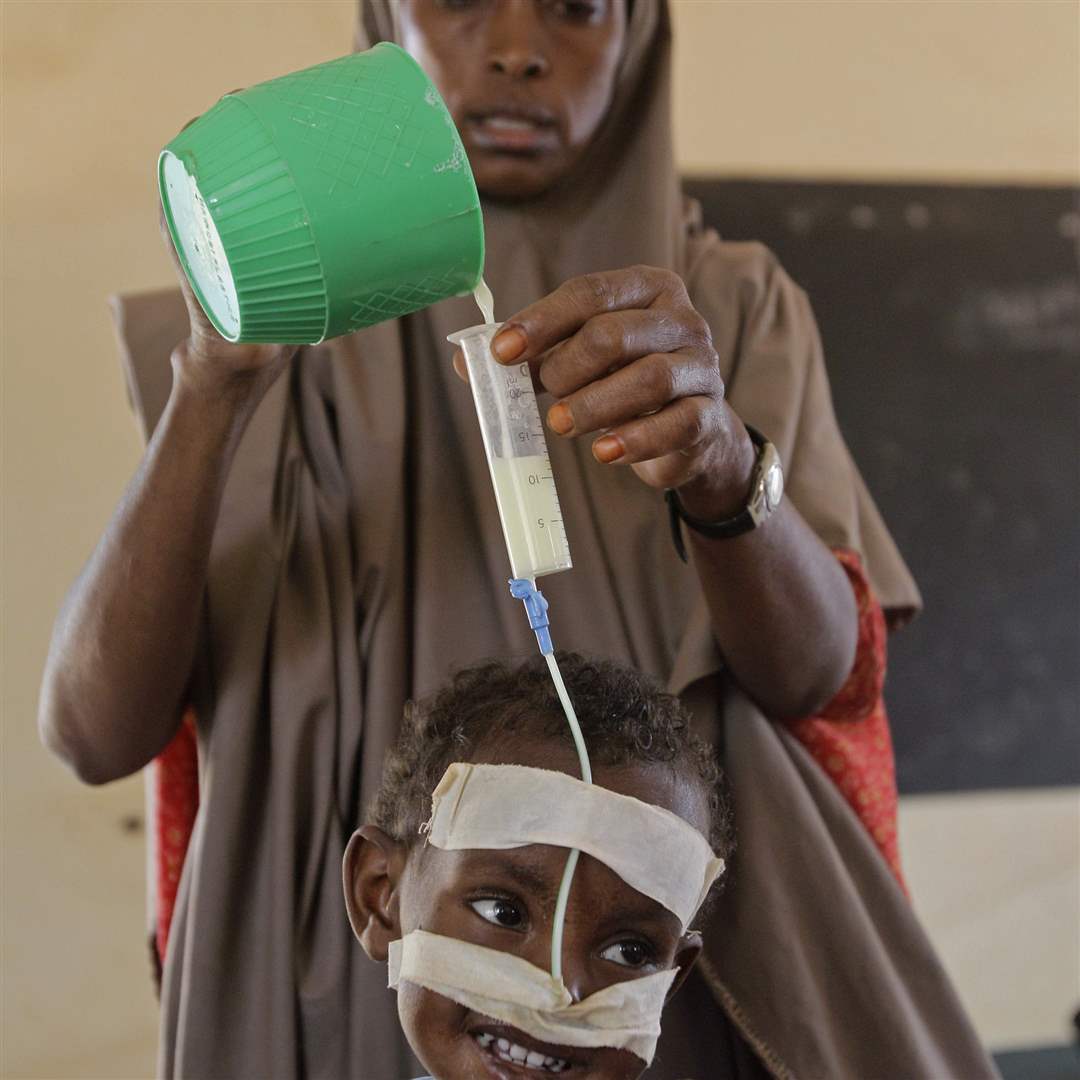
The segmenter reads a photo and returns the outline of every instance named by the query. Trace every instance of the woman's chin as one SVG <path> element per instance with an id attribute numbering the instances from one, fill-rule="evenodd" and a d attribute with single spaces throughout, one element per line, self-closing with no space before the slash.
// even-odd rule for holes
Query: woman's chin
<path id="1" fill-rule="evenodd" d="M 524 202 L 541 196 L 557 183 L 561 173 L 532 158 L 503 155 L 496 157 L 484 155 L 485 160 L 470 160 L 479 193 L 486 199 L 502 202 Z"/>

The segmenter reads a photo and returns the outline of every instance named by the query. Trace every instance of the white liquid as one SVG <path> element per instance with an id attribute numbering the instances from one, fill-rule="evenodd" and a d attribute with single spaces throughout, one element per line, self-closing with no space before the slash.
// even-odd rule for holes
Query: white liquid
<path id="1" fill-rule="evenodd" d="M 187 171 L 181 160 L 171 153 L 166 153 L 163 163 L 163 177 L 179 245 L 201 301 L 211 312 L 224 336 L 231 341 L 235 341 L 241 331 L 237 291 L 219 233 L 193 177 Z"/>
<path id="2" fill-rule="evenodd" d="M 494 302 L 492 292 L 485 282 L 482 278 L 473 293 L 473 295 L 482 313 L 485 323 L 494 323 Z"/>
<path id="3" fill-rule="evenodd" d="M 543 454 L 525 457 L 504 458 L 496 457 L 491 460 L 491 471 L 513 574 L 519 578 L 531 578 L 568 568 L 572 566 L 555 485 L 549 460 Z"/>

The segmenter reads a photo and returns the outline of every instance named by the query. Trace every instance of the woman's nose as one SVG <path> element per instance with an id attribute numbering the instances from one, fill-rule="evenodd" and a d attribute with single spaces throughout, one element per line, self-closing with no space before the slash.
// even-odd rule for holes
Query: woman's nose
<path id="1" fill-rule="evenodd" d="M 510 0 L 499 5 L 489 25 L 488 54 L 488 67 L 490 71 L 517 79 L 537 78 L 549 72 L 550 63 L 545 51 L 541 46 L 539 38 L 542 31 L 533 4 L 519 0 Z"/>
<path id="2" fill-rule="evenodd" d="M 536 78 L 546 73 L 549 67 L 547 59 L 538 52 L 525 48 L 507 47 L 496 51 L 494 49 L 489 59 L 489 69 L 498 74 L 505 74 L 518 79 Z"/>

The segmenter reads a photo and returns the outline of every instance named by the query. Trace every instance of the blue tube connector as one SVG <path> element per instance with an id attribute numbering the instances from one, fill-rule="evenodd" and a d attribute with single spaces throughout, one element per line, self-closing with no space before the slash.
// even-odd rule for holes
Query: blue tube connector
<path id="1" fill-rule="evenodd" d="M 534 630 L 542 655 L 552 655 L 554 650 L 549 630 L 549 621 L 547 615 L 548 603 L 531 579 L 509 579 L 509 585 L 512 596 L 522 600 L 525 605 L 530 626 Z"/>

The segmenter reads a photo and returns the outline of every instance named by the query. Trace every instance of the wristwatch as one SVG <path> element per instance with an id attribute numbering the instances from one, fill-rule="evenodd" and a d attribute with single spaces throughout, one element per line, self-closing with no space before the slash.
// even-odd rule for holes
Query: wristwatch
<path id="1" fill-rule="evenodd" d="M 761 525 L 778 507 L 782 499 L 784 487 L 783 469 L 777 449 L 758 430 L 745 424 L 748 434 L 759 451 L 751 479 L 750 493 L 746 505 L 737 515 L 718 522 L 705 521 L 688 513 L 683 506 L 675 489 L 666 489 L 665 496 L 668 505 L 674 546 L 682 561 L 687 562 L 687 555 L 680 527 L 680 520 L 699 533 L 713 539 L 726 539 L 736 537 Z"/>

